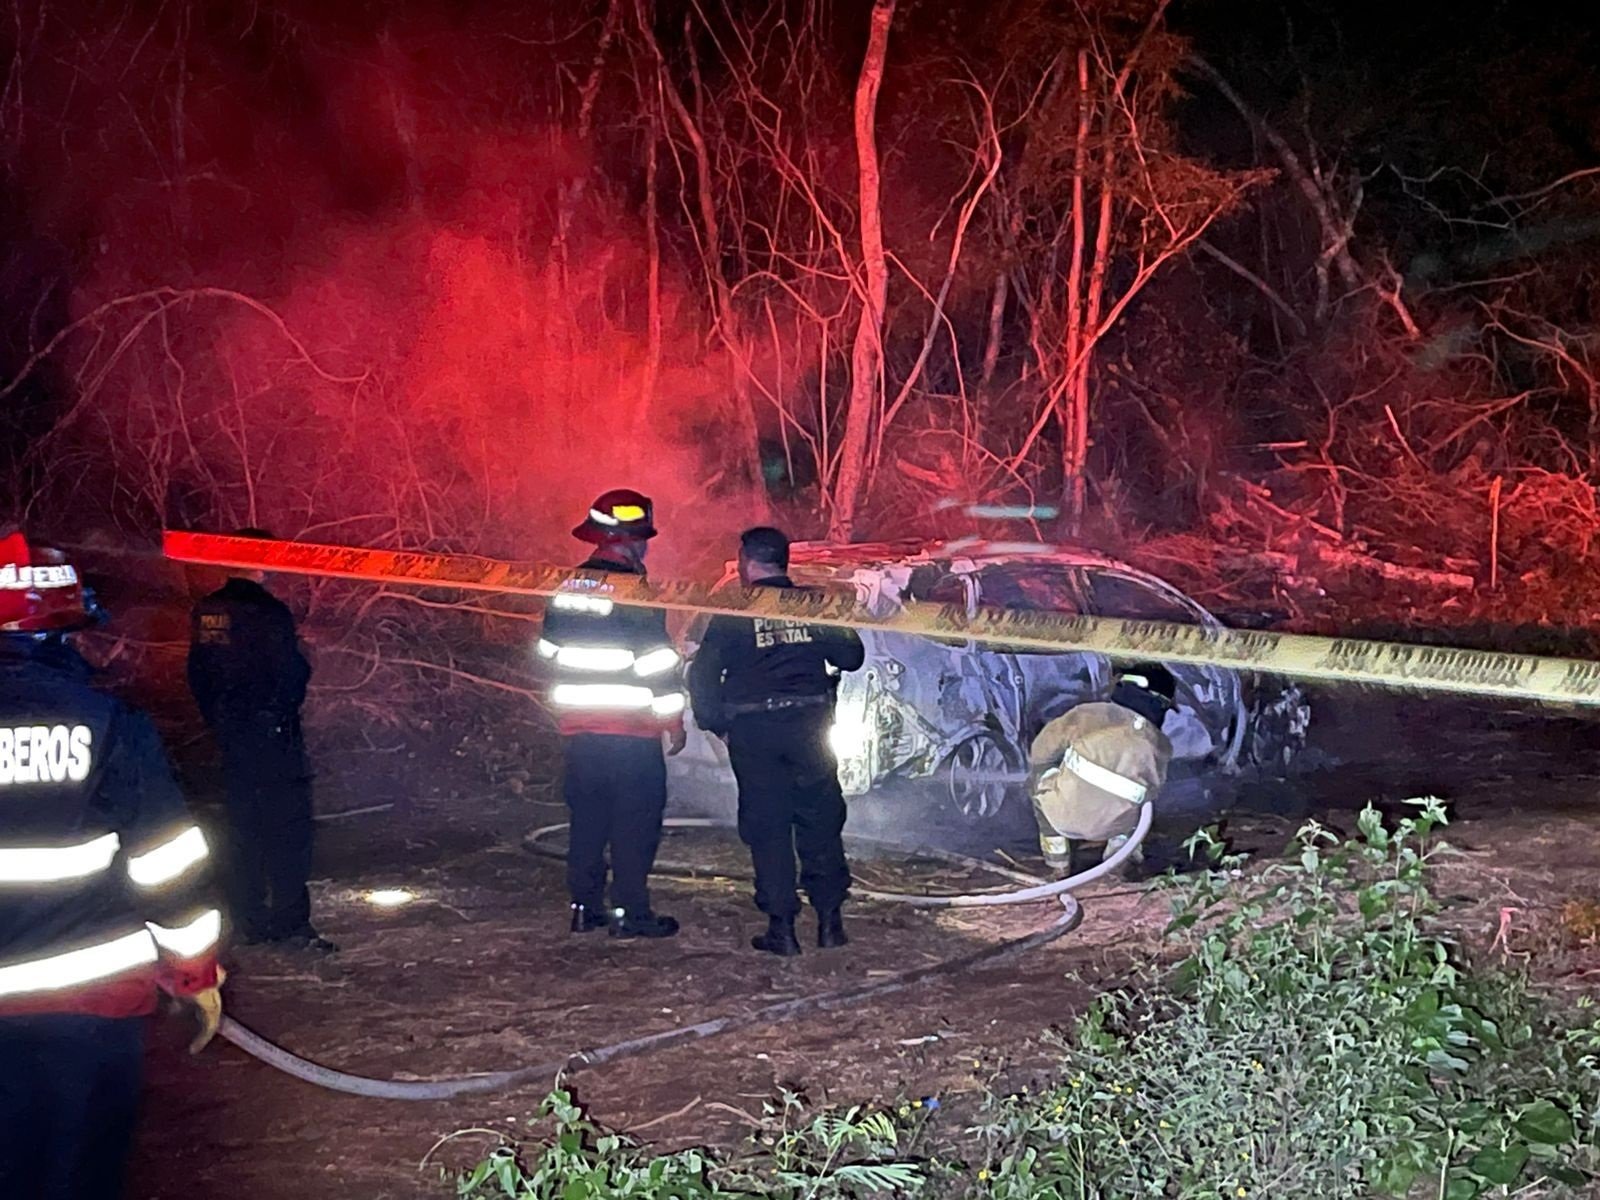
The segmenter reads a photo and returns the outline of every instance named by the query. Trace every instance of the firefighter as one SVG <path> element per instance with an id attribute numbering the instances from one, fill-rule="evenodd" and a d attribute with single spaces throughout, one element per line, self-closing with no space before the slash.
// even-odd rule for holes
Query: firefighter
<path id="1" fill-rule="evenodd" d="M 1032 744 L 1033 799 L 1042 850 L 1048 866 L 1061 877 L 1087 869 L 1100 853 L 1108 857 L 1120 847 L 1136 826 L 1141 804 L 1152 803 L 1165 782 L 1173 748 L 1161 726 L 1174 701 L 1175 679 L 1161 664 L 1145 663 L 1118 672 L 1108 701 L 1081 704 L 1047 724 Z"/>
<path id="2" fill-rule="evenodd" d="M 840 911 L 852 881 L 842 842 L 846 809 L 829 740 L 839 672 L 860 669 L 865 658 L 862 642 L 854 630 L 816 626 L 793 620 L 715 616 L 689 669 L 689 685 L 696 722 L 706 731 L 725 738 L 738 786 L 738 828 L 753 857 L 756 906 L 769 917 L 769 930 L 751 940 L 755 949 L 786 957 L 801 953 L 795 925 L 800 906 L 796 890 L 796 854 L 800 863 L 799 879 L 818 915 L 817 946 L 828 949 L 848 943 Z M 758 526 L 742 534 L 738 570 L 744 587 L 795 588 L 788 575 L 789 541 L 780 530 Z"/>
<path id="3" fill-rule="evenodd" d="M 681 659 L 669 640 L 663 610 L 615 605 L 604 580 L 573 579 L 548 604 L 537 652 L 551 668 L 550 700 L 562 735 L 564 759 L 563 796 L 571 814 L 567 869 L 572 932 L 584 933 L 608 927 L 611 937 L 664 939 L 678 932 L 677 920 L 653 912 L 647 883 L 660 842 L 667 790 L 663 735 L 672 755 L 685 747 Z M 644 576 L 648 541 L 656 536 L 651 499 L 635 491 L 619 488 L 600 495 L 572 536 L 595 547 L 581 571 Z M 607 851 L 610 856 L 609 908 L 607 904 Z"/>
<path id="4" fill-rule="evenodd" d="M 265 588 L 262 571 L 235 571 L 220 589 L 203 598 L 193 611 L 187 673 L 190 689 L 221 750 L 226 799 L 227 850 L 223 882 L 233 931 L 238 940 L 329 953 L 338 949 L 312 925 L 308 880 L 311 867 L 313 820 L 309 770 L 300 717 L 311 669 L 301 651 L 291 611 Z M 237 536 L 268 539 L 263 530 L 247 529 Z"/>
<path id="5" fill-rule="evenodd" d="M 6 1200 L 112 1200 L 119 1196 L 141 1082 L 144 1017 L 155 1010 L 160 991 L 194 1004 L 202 1021 L 195 1051 L 214 1034 L 222 1012 L 216 950 L 222 917 L 205 896 L 208 844 L 187 810 L 162 746 L 148 717 L 89 687 L 90 668 L 64 638 L 89 623 L 90 604 L 71 564 L 13 532 L 0 540 L 0 1182 Z"/>

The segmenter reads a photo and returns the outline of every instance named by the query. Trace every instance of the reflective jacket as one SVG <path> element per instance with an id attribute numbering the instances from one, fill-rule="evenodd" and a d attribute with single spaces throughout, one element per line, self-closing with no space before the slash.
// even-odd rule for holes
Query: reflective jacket
<path id="1" fill-rule="evenodd" d="M 86 663 L 58 643 L 0 638 L 0 1016 L 22 1013 L 74 1013 L 113 1017 L 139 1016 L 154 1010 L 158 989 L 187 996 L 215 985 L 220 915 L 206 896 L 208 850 L 203 835 L 190 816 L 157 733 L 147 717 L 90 688 Z"/>
<path id="2" fill-rule="evenodd" d="M 549 698 L 562 735 L 595 733 L 657 738 L 663 731 L 681 729 L 685 704 L 681 658 L 668 637 L 664 610 L 616 605 L 607 593 L 613 589 L 601 579 L 570 580 L 548 604 L 537 652 L 550 670 Z M 613 574 L 638 573 L 623 565 L 596 556 L 583 563 L 580 570 Z"/>
<path id="3" fill-rule="evenodd" d="M 233 578 L 194 607 L 188 666 L 188 683 L 205 719 L 213 728 L 230 724 L 287 724 L 297 715 L 305 699 L 311 669 L 301 651 L 290 609 L 261 585 L 243 578 Z"/>
<path id="4" fill-rule="evenodd" d="M 1151 801 L 1164 783 L 1172 754 L 1170 739 L 1147 718 L 1113 702 L 1096 702 L 1077 706 L 1045 726 L 1032 745 L 1029 762 L 1035 772 L 1042 772 L 1034 788 L 1034 805 L 1040 828 L 1041 844 L 1049 858 L 1066 855 L 1065 839 L 1098 842 L 1133 832 L 1140 805 Z"/>
<path id="5" fill-rule="evenodd" d="M 830 706 L 837 688 L 837 672 L 858 670 L 864 663 L 864 646 L 853 629 L 813 625 L 797 620 L 769 618 L 744 618 L 721 615 L 713 617 L 689 670 L 688 682 L 696 721 L 707 732 L 723 734 L 734 717 L 770 701 L 820 700 Z M 785 575 L 758 582 L 757 586 L 791 589 L 796 587 Z"/>

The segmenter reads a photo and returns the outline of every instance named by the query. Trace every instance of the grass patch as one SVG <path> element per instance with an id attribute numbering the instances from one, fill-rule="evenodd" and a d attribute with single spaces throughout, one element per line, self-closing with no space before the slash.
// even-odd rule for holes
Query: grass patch
<path id="1" fill-rule="evenodd" d="M 1436 801 L 1424 801 L 1392 830 L 1370 808 L 1359 819 L 1360 836 L 1342 844 L 1315 823 L 1301 831 L 1297 857 L 1245 876 L 1219 857 L 1217 872 L 1173 884 L 1174 916 L 1167 932 L 1178 966 L 1157 969 L 1102 997 L 1059 1041 L 1059 1071 L 1043 1093 L 988 1097 L 970 1128 L 933 1130 L 928 1120 L 854 1110 L 798 1120 L 798 1101 L 786 1096 L 766 1134 L 735 1154 L 686 1151 L 662 1157 L 590 1126 L 568 1097 L 557 1095 L 545 1107 L 556 1133 L 528 1151 L 501 1148 L 459 1181 L 459 1194 L 472 1200 L 605 1200 L 610 1197 L 856 1197 L 918 1194 L 995 1200 L 1062 1200 L 1428 1197 L 1438 1200 L 1591 1195 L 1600 1093 L 1600 1025 L 1592 1010 L 1560 1008 L 1534 995 L 1522 975 L 1472 966 L 1436 925 L 1427 875 L 1445 813 Z"/>

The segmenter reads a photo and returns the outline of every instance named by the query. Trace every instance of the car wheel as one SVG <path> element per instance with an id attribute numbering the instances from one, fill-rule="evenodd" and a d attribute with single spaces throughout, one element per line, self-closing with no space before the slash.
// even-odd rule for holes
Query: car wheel
<path id="1" fill-rule="evenodd" d="M 1015 784 L 1016 771 L 1004 747 L 991 734 L 979 733 L 962 742 L 946 761 L 945 774 L 950 801 L 954 809 L 963 819 L 974 823 L 992 820 L 1000 815 Z"/>

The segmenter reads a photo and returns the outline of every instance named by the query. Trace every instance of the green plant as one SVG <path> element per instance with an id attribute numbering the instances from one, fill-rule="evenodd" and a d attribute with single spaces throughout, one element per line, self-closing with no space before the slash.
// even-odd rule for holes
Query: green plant
<path id="1" fill-rule="evenodd" d="M 823 1112 L 803 1121 L 804 1106 L 796 1095 L 785 1093 L 780 1106 L 768 1106 L 769 1126 L 744 1152 L 725 1161 L 707 1152 L 694 1149 L 660 1155 L 591 1123 L 568 1093 L 557 1090 L 543 1102 L 538 1119 L 553 1121 L 553 1134 L 528 1151 L 509 1144 L 497 1148 L 457 1180 L 457 1193 L 464 1200 L 696 1200 L 706 1197 L 766 1197 L 772 1200 L 844 1200 L 888 1194 L 910 1196 L 921 1192 L 927 1180 L 924 1166 L 903 1156 L 902 1130 L 888 1114 L 855 1108 L 840 1112 Z"/>
<path id="2" fill-rule="evenodd" d="M 622 1136 L 603 1131 L 591 1123 L 566 1091 L 555 1091 L 544 1100 L 538 1118 L 552 1120 L 555 1127 L 551 1138 L 525 1156 L 510 1144 L 498 1147 L 458 1180 L 457 1195 L 468 1200 L 612 1200 L 627 1197 L 642 1200 L 690 1200 L 731 1194 L 721 1191 L 709 1178 L 710 1160 L 694 1149 L 668 1155 L 650 1155 Z"/>
<path id="3" fill-rule="evenodd" d="M 1185 956 L 1173 971 L 1102 997 L 1062 1045 L 1062 1076 L 1045 1095 L 994 1100 L 977 1130 L 986 1154 L 974 1180 L 980 1194 L 1012 1200 L 1057 1197 L 1424 1196 L 1457 1200 L 1488 1194 L 1569 1195 L 1595 1163 L 1595 1027 L 1574 1027 L 1531 999 L 1522 980 L 1501 973 L 1468 971 L 1428 919 L 1434 907 L 1426 885 L 1431 833 L 1446 819 L 1437 801 L 1421 801 L 1391 833 L 1371 808 L 1359 818 L 1360 838 L 1341 844 L 1315 823 L 1301 830 L 1298 861 L 1270 866 L 1254 878 L 1225 870 L 1178 886 L 1170 937 Z"/>

